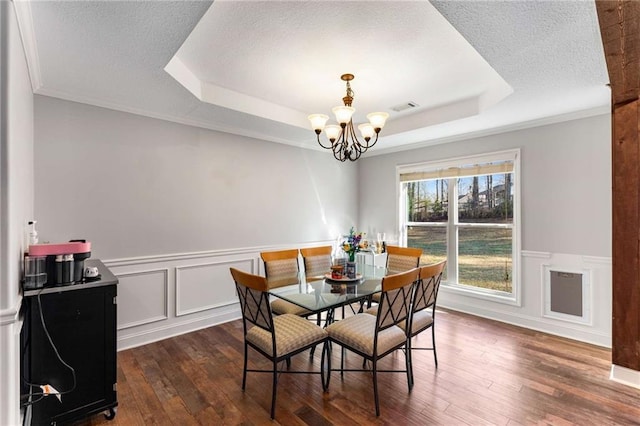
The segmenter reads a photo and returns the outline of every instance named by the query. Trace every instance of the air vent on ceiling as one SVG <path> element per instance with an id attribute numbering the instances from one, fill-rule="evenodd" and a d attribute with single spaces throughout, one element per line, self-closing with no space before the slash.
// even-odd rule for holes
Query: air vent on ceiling
<path id="1" fill-rule="evenodd" d="M 419 106 L 417 103 L 413 102 L 409 101 L 411 102 L 408 102 L 391 107 L 391 110 L 398 112 L 404 111 L 404 110 L 417 107 Z"/>

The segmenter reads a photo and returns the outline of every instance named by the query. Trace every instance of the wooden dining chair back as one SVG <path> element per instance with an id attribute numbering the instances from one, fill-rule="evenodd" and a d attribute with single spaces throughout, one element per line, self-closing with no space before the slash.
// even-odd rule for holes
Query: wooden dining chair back
<path id="1" fill-rule="evenodd" d="M 419 269 L 419 279 L 416 284 L 412 302 L 412 312 L 408 322 L 404 325 L 400 325 L 402 329 L 409 330 L 407 333 L 408 339 L 408 352 L 415 350 L 433 350 L 435 367 L 437 368 L 438 364 L 436 348 L 435 331 L 435 318 L 437 297 L 444 269 L 446 265 L 446 260 L 438 263 L 424 266 Z M 412 342 L 412 338 L 422 332 L 430 328 L 432 331 L 432 347 L 413 347 Z M 413 374 L 411 371 L 411 381 L 413 385 Z"/>
<path id="2" fill-rule="evenodd" d="M 412 269 L 418 267 L 420 262 L 420 258 L 423 252 L 423 250 L 419 248 L 392 246 L 386 246 L 387 258 L 387 270 L 391 273 L 395 273 Z"/>
<path id="3" fill-rule="evenodd" d="M 305 276 L 307 280 L 314 279 L 322 279 L 326 273 L 331 272 L 331 262 L 332 246 L 321 246 L 323 247 L 302 248 L 300 251 L 302 257 L 305 270 Z"/>
<path id="4" fill-rule="evenodd" d="M 405 348 L 407 343 L 406 326 L 404 331 L 397 323 L 405 322 L 409 319 L 411 299 L 414 284 L 418 278 L 419 269 L 415 268 L 398 274 L 384 276 L 381 283 L 382 291 L 376 316 L 365 313 L 360 313 L 333 323 L 326 327 L 330 341 L 342 346 L 341 364 L 340 369 L 329 371 L 340 371 L 342 376 L 347 371 L 366 371 L 372 373 L 376 415 L 380 415 L 379 396 L 377 378 L 378 372 L 395 372 L 406 373 L 409 390 L 411 390 L 411 378 L 410 355 L 409 351 L 405 351 L 406 368 L 402 370 L 378 370 L 378 361 L 382 358 L 398 349 Z M 345 349 L 362 356 L 367 361 L 371 363 L 371 370 L 365 369 L 344 369 Z"/>
<path id="5" fill-rule="evenodd" d="M 328 334 L 324 329 L 296 315 L 286 314 L 274 317 L 271 312 L 269 302 L 267 281 L 265 277 L 251 274 L 234 268 L 229 269 L 235 282 L 243 319 L 244 351 L 244 359 L 242 387 L 243 392 L 246 386 L 247 372 L 272 373 L 272 386 L 271 419 L 275 417 L 275 408 L 278 376 L 282 373 L 295 373 L 320 374 L 323 390 L 327 390 L 328 382 L 325 372 L 325 365 L 330 369 L 330 359 L 328 355 Z M 279 369 L 278 365 L 283 361 L 289 361 L 291 357 L 305 350 L 314 348 L 319 344 L 324 344 L 322 352 L 321 366 L 320 371 L 291 371 Z M 268 359 L 272 362 L 272 368 L 267 370 L 257 369 L 248 369 L 248 351 L 250 347 Z"/>
<path id="6" fill-rule="evenodd" d="M 411 305 L 412 289 L 412 284 L 418 280 L 418 268 L 412 270 L 384 277 L 382 281 L 382 289 L 380 302 L 378 306 L 376 322 L 376 328 L 378 332 L 408 320 Z"/>

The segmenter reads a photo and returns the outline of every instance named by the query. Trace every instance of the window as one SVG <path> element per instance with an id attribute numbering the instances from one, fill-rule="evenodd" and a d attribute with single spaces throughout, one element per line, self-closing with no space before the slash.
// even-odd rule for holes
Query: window
<path id="1" fill-rule="evenodd" d="M 519 150 L 438 162 L 398 166 L 400 193 L 400 221 L 401 239 L 407 246 L 423 248 L 422 263 L 431 263 L 448 259 L 447 271 L 443 277 L 443 285 L 485 297 L 502 299 L 512 303 L 519 303 L 517 283 L 517 254 L 519 250 L 519 234 L 517 225 L 519 221 L 519 184 L 518 171 Z"/>

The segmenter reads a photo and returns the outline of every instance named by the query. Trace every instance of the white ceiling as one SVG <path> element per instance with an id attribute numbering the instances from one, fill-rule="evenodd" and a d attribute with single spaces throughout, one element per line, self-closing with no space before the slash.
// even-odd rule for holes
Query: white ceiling
<path id="1" fill-rule="evenodd" d="M 62 98 L 306 148 L 320 149 L 305 117 L 310 113 L 330 113 L 331 107 L 341 104 L 345 89 L 339 75 L 353 72 L 355 122 L 363 122 L 365 113 L 382 110 L 391 115 L 377 145 L 368 155 L 403 149 L 606 112 L 611 108 L 608 81 L 594 1 L 401 1 L 393 2 L 261 1 L 123 1 L 46 1 L 16 2 L 35 93 Z M 398 113 L 390 108 L 409 101 L 420 106 Z"/>

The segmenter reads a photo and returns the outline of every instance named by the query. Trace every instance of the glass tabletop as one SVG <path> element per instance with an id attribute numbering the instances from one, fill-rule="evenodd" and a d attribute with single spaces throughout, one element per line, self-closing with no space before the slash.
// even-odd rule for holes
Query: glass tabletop
<path id="1" fill-rule="evenodd" d="M 302 277 L 299 284 L 271 290 L 270 294 L 286 301 L 293 303 L 310 311 L 317 312 L 323 311 L 368 298 L 373 294 L 381 291 L 381 281 L 386 273 L 386 269 L 370 265 L 358 264 L 357 273 L 362 275 L 362 279 L 348 282 L 325 279 L 306 279 Z"/>

